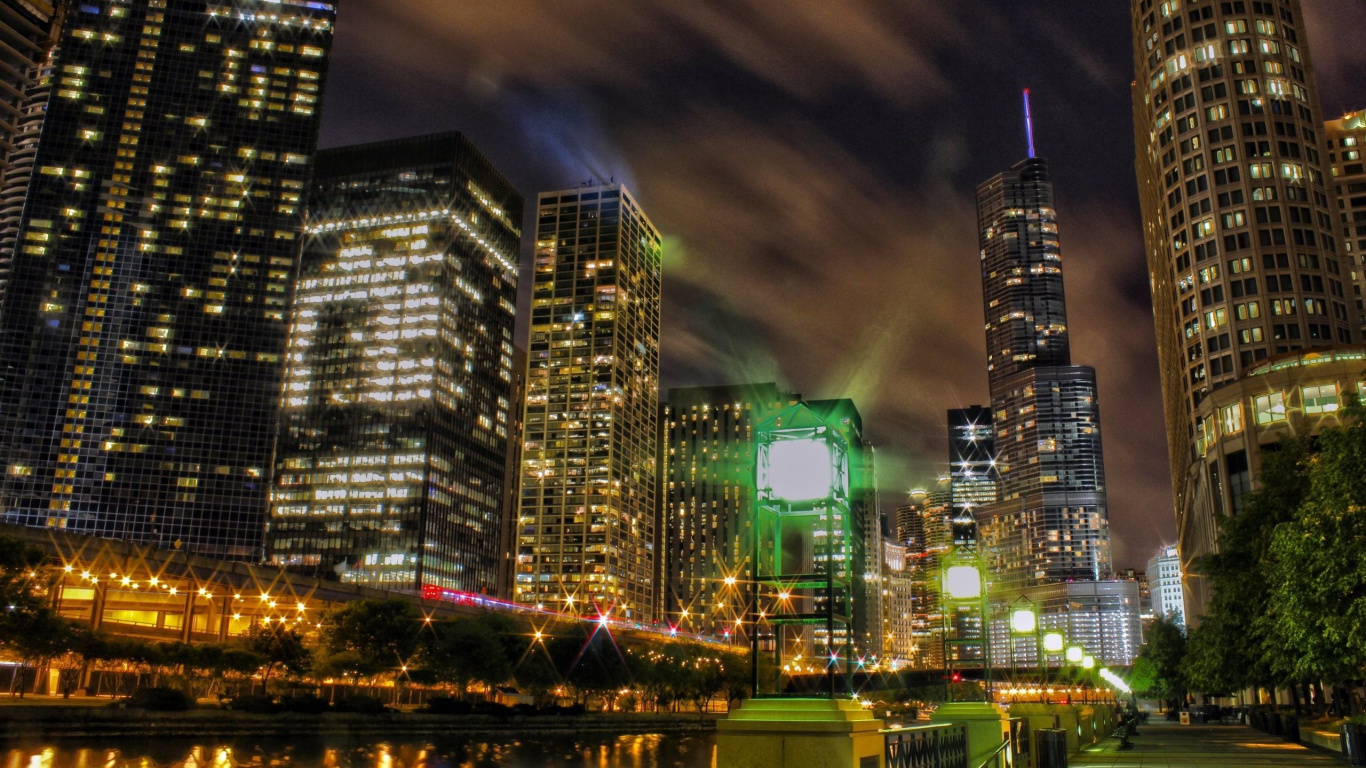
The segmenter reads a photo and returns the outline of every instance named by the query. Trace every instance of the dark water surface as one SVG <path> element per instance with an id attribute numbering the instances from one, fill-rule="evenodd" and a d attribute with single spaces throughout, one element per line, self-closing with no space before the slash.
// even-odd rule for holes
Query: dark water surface
<path id="1" fill-rule="evenodd" d="M 405 734 L 389 741 L 377 736 L 310 736 L 294 740 L 244 737 L 217 739 L 167 738 L 157 739 L 134 738 L 4 745 L 4 768 L 563 768 L 714 768 L 714 734 L 668 734 L 616 735 L 592 733 L 519 735 L 504 732 L 485 735 L 471 734 L 424 737 Z"/>

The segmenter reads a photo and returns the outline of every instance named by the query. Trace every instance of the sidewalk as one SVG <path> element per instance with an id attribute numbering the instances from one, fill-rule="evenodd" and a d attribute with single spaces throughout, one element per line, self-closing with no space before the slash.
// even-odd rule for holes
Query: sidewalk
<path id="1" fill-rule="evenodd" d="M 1118 751 L 1119 741 L 1112 738 L 1070 759 L 1069 766 L 1099 768 L 1255 768 L 1266 766 L 1293 768 L 1300 766 L 1341 766 L 1343 762 L 1330 754 L 1298 745 L 1285 743 L 1280 739 L 1243 726 L 1210 726 L 1204 725 L 1182 726 L 1154 719 L 1139 728 L 1139 735 L 1132 738 L 1133 750 Z"/>

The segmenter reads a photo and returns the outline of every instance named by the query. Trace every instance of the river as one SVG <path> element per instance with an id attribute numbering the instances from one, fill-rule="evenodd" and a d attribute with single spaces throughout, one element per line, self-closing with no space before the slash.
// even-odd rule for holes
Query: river
<path id="1" fill-rule="evenodd" d="M 535 734 L 520 738 L 504 733 L 486 737 L 466 734 L 427 738 L 405 735 L 392 741 L 370 736 L 318 736 L 289 740 L 242 737 L 225 739 L 103 739 L 88 743 L 81 741 L 6 745 L 5 768 L 714 768 L 714 734 L 667 734 L 621 735 L 582 733 L 578 734 Z"/>

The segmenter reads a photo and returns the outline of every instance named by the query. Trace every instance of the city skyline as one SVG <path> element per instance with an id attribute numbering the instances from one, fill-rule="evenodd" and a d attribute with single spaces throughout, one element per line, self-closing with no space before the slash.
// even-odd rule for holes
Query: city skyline
<path id="1" fill-rule="evenodd" d="M 414 11 L 358 0 L 344 12 L 322 146 L 419 133 L 432 124 L 465 130 L 526 194 L 600 177 L 630 183 L 666 237 L 662 387 L 770 380 L 804 393 L 855 398 L 880 449 L 884 512 L 895 508 L 897 494 L 946 472 L 944 410 L 986 401 L 970 190 L 1026 151 L 1018 91 L 1033 88 L 1038 149 L 1050 158 L 1068 241 L 1073 356 L 1096 367 L 1107 406 L 1109 490 L 1117 566 L 1141 566 L 1155 546 L 1175 539 L 1165 439 L 1158 419 L 1159 388 L 1134 176 L 1128 86 L 1133 76 L 1127 7 L 1069 12 L 988 2 L 969 15 L 940 5 L 858 2 L 836 20 L 812 12 L 778 33 L 766 22 L 777 6 L 756 1 L 753 21 L 719 9 L 711 21 L 689 17 L 667 44 L 658 37 L 675 12 L 650 2 L 609 23 L 587 11 L 580 16 L 528 3 L 507 14 L 472 8 Z M 1323 2 L 1306 9 L 1328 115 L 1362 106 L 1350 84 L 1366 67 L 1343 31 L 1366 12 L 1348 2 Z M 788 57 L 788 44 L 813 48 L 824 69 Z M 611 43 L 629 32 L 662 42 L 650 50 Z M 773 316 L 787 300 L 804 302 L 807 311 L 778 321 Z M 727 44 L 729 32 L 748 34 L 756 54 Z M 872 55 L 858 44 L 866 30 L 883 55 Z M 554 39 L 527 57 L 525 40 Z M 1021 29 L 1050 42 L 1036 50 Z"/>

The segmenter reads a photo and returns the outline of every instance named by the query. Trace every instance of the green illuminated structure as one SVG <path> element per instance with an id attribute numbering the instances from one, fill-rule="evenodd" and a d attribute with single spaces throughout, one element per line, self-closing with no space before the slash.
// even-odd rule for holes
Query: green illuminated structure
<path id="1" fill-rule="evenodd" d="M 847 675 L 851 667 L 855 594 L 860 552 L 851 509 L 849 446 L 845 436 L 809 407 L 798 404 L 785 409 L 759 426 L 756 435 L 756 496 L 750 537 L 754 567 L 753 598 L 750 604 L 754 694 L 759 697 L 758 657 L 762 624 L 771 628 L 779 683 L 783 670 L 783 650 L 789 627 L 824 628 L 824 662 L 831 699 L 841 692 L 840 678 L 844 676 L 843 693 L 852 693 Z"/>

